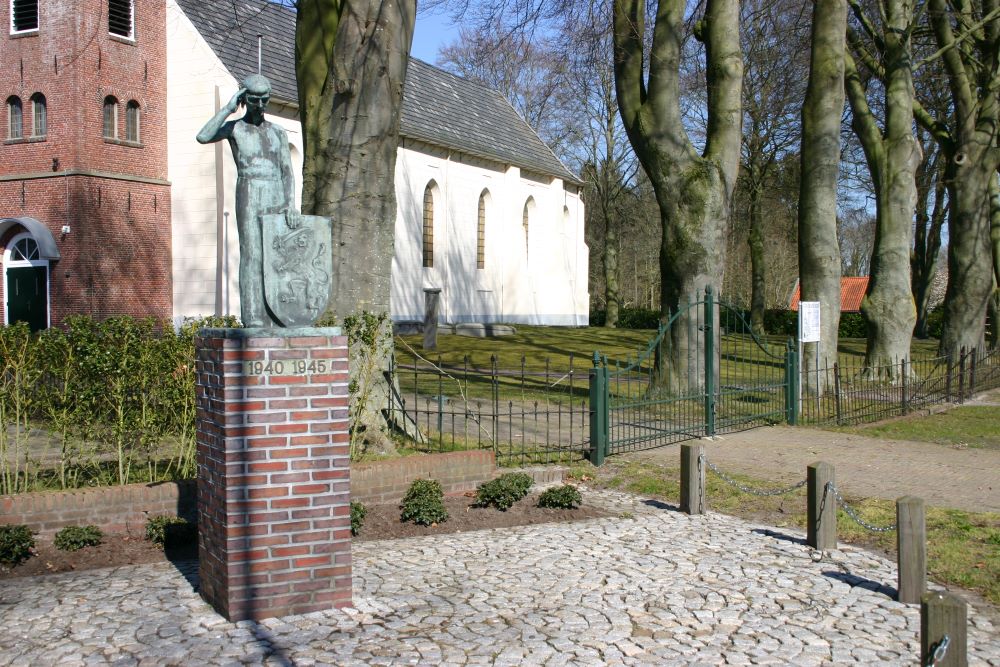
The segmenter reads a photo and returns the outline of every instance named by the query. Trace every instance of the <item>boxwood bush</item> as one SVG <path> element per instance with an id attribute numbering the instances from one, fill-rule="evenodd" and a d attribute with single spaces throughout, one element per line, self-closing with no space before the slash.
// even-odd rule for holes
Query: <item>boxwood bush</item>
<path id="1" fill-rule="evenodd" d="M 27 525 L 1 525 L 0 530 L 0 563 L 10 566 L 17 565 L 31 556 L 36 541 Z"/>
<path id="2" fill-rule="evenodd" d="M 351 535 L 358 535 L 361 529 L 367 513 L 367 508 L 363 503 L 352 501 L 350 504 Z"/>
<path id="3" fill-rule="evenodd" d="M 152 517 L 146 522 L 146 538 L 155 544 L 165 549 L 180 547 L 194 542 L 197 537 L 197 527 L 186 519 L 175 516 L 164 515 Z"/>
<path id="4" fill-rule="evenodd" d="M 482 507 L 493 506 L 502 511 L 506 511 L 516 502 L 526 496 L 533 482 L 533 477 L 524 473 L 506 473 L 497 478 L 479 485 L 476 492 L 476 505 Z"/>
<path id="5" fill-rule="evenodd" d="M 548 489 L 539 497 L 538 504 L 539 507 L 561 509 L 571 509 L 578 507 L 582 504 L 582 497 L 578 489 L 572 485 L 563 485 Z"/>
<path id="6" fill-rule="evenodd" d="M 54 544 L 57 549 L 68 551 L 75 551 L 90 546 L 97 546 L 102 542 L 103 534 L 101 530 L 97 526 L 91 525 L 86 526 L 67 526 L 56 533 L 54 540 Z"/>
<path id="7" fill-rule="evenodd" d="M 420 525 L 428 525 L 445 522 L 449 517 L 443 503 L 443 490 L 438 480 L 416 479 L 410 486 L 400 505 L 402 511 L 401 518 L 402 522 L 411 521 Z"/>

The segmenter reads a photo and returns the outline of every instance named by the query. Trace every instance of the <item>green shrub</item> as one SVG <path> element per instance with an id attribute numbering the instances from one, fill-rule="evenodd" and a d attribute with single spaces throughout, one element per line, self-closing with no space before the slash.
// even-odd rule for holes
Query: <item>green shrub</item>
<path id="1" fill-rule="evenodd" d="M 838 335 L 841 338 L 865 338 L 867 335 L 867 323 L 861 313 L 845 312 L 840 315 Z"/>
<path id="2" fill-rule="evenodd" d="M 0 530 L 0 563 L 11 566 L 16 565 L 30 557 L 35 544 L 34 538 L 27 525 L 1 525 Z"/>
<path id="3" fill-rule="evenodd" d="M 367 509 L 365 505 L 359 502 L 352 501 L 350 504 L 350 510 L 351 532 L 352 535 L 358 535 L 360 531 L 367 513 Z"/>
<path id="4" fill-rule="evenodd" d="M 659 311 L 653 309 L 625 307 L 619 309 L 619 317 L 616 326 L 620 328 L 635 329 L 658 329 L 660 317 Z M 604 326 L 606 319 L 606 310 L 592 310 L 589 315 L 589 326 Z"/>
<path id="5" fill-rule="evenodd" d="M 479 485 L 476 492 L 476 505 L 483 507 L 492 505 L 501 511 L 506 511 L 516 502 L 525 496 L 533 483 L 532 477 L 524 473 L 506 473 L 497 478 Z"/>
<path id="6" fill-rule="evenodd" d="M 416 479 L 410 486 L 400 506 L 402 510 L 401 517 L 402 522 L 411 521 L 420 525 L 429 525 L 446 521 L 449 517 L 443 503 L 443 493 L 440 483 L 436 480 Z"/>
<path id="7" fill-rule="evenodd" d="M 197 537 L 197 527 L 186 519 L 180 517 L 163 515 L 150 518 L 146 524 L 146 538 L 155 544 L 165 548 L 173 548 L 182 546 L 192 543 Z"/>
<path id="8" fill-rule="evenodd" d="M 56 548 L 65 551 L 75 551 L 88 546 L 96 546 L 101 543 L 103 536 L 102 532 L 98 527 L 91 525 L 86 526 L 68 526 L 62 529 L 55 535 L 54 544 Z"/>
<path id="9" fill-rule="evenodd" d="M 582 497 L 578 489 L 572 485 L 563 485 L 548 489 L 539 497 L 538 506 L 545 508 L 570 509 L 578 507 L 582 504 Z"/>

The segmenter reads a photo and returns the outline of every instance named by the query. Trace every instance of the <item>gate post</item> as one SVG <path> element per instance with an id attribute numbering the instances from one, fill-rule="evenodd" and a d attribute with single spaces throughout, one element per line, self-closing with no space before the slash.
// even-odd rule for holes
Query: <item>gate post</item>
<path id="1" fill-rule="evenodd" d="M 712 286 L 708 285 L 705 289 L 704 310 L 704 343 L 705 347 L 704 358 L 705 380 L 704 384 L 705 436 L 710 437 L 715 435 L 715 383 L 714 304 Z"/>
<path id="2" fill-rule="evenodd" d="M 590 451 L 589 458 L 591 463 L 596 466 L 603 465 L 608 445 L 608 416 L 607 385 L 608 375 L 607 368 L 601 365 L 599 353 L 595 352 L 593 358 L 593 366 L 589 373 L 590 441 Z"/>
<path id="3" fill-rule="evenodd" d="M 791 337 L 786 344 L 785 375 L 785 380 L 786 394 L 785 398 L 786 410 L 786 420 L 789 425 L 797 425 L 798 417 L 798 375 L 796 350 Z"/>

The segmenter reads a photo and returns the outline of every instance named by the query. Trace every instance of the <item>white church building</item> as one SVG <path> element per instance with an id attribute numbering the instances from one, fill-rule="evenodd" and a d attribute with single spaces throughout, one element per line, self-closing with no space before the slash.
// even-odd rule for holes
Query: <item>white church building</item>
<path id="1" fill-rule="evenodd" d="M 499 93 L 417 60 L 410 61 L 405 89 L 396 170 L 397 215 L 392 273 L 391 314 L 394 321 L 423 320 L 425 289 L 441 289 L 440 322 L 498 322 L 580 326 L 588 324 L 588 250 L 584 240 L 584 210 L 581 181 L 567 169 Z M 174 317 L 239 313 L 238 267 L 239 259 L 235 213 L 235 168 L 227 142 L 201 146 L 194 139 L 200 128 L 234 93 L 245 76 L 258 70 L 258 35 L 262 36 L 262 72 L 274 86 L 267 120 L 280 124 L 288 132 L 298 191 L 301 187 L 302 137 L 298 120 L 293 56 L 295 15 L 290 9 L 264 0 L 166 0 L 168 177 L 171 185 L 173 306 Z"/>

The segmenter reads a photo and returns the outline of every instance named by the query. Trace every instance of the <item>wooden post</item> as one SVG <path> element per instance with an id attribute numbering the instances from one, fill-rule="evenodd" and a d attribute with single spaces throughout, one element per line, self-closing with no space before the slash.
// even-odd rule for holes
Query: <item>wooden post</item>
<path id="1" fill-rule="evenodd" d="M 681 464 L 680 505 L 681 511 L 691 514 L 703 514 L 705 510 L 705 475 L 704 466 L 700 464 L 700 460 L 704 455 L 704 446 L 700 444 L 681 444 Z"/>
<path id="2" fill-rule="evenodd" d="M 920 665 L 928 665 L 944 638 L 948 636 L 948 645 L 940 659 L 933 663 L 937 667 L 964 667 L 968 664 L 967 651 L 967 606 L 964 600 L 953 594 L 936 592 L 924 595 L 921 600 L 921 648 Z"/>
<path id="3" fill-rule="evenodd" d="M 441 288 L 424 288 L 425 298 L 424 331 L 423 344 L 423 350 L 436 350 L 437 342 L 438 316 Z"/>
<path id="4" fill-rule="evenodd" d="M 907 604 L 919 603 L 926 589 L 926 534 L 924 501 L 920 498 L 907 496 L 897 499 L 896 506 L 897 544 L 898 560 L 898 601 Z"/>
<path id="5" fill-rule="evenodd" d="M 807 466 L 807 540 L 809 545 L 818 550 L 823 551 L 837 548 L 836 499 L 832 489 L 828 490 L 826 485 L 835 483 L 834 466 L 824 462 L 817 462 Z"/>

